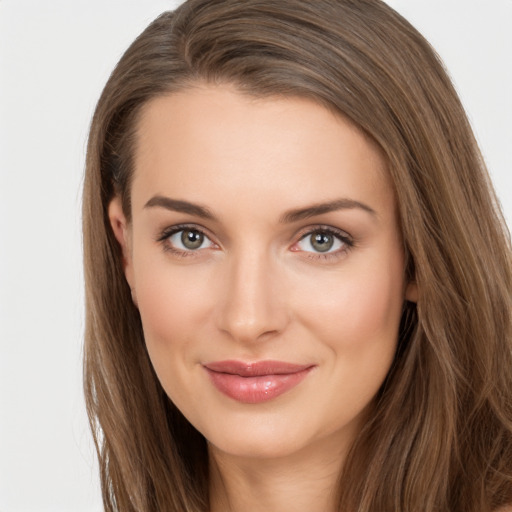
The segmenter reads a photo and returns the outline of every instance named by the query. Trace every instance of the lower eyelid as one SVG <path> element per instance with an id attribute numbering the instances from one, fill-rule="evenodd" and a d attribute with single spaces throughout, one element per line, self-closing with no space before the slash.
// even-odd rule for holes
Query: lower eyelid
<path id="1" fill-rule="evenodd" d="M 325 253 L 319 253 L 302 251 L 302 257 L 318 262 L 321 261 L 325 261 L 334 262 L 339 260 L 345 257 L 349 251 L 351 247 L 346 247 L 335 252 Z"/>

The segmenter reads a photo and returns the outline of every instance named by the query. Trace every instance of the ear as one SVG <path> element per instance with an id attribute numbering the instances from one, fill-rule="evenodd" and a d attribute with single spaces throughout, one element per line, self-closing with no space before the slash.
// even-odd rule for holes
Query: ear
<path id="1" fill-rule="evenodd" d="M 418 287 L 416 282 L 414 281 L 409 281 L 406 286 L 405 295 L 405 299 L 410 302 L 417 303 L 418 299 Z"/>
<path id="2" fill-rule="evenodd" d="M 121 199 L 118 195 L 110 201 L 108 208 L 108 215 L 113 232 L 117 240 L 121 247 L 123 260 L 123 268 L 126 279 L 133 293 L 134 286 L 132 257 L 131 250 L 131 234 L 129 225 L 123 211 Z"/>

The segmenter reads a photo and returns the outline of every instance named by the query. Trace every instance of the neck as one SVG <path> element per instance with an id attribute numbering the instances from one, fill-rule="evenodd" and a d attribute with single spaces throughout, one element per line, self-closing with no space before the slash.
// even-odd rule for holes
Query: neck
<path id="1" fill-rule="evenodd" d="M 285 457 L 270 459 L 246 458 L 222 452 L 209 445 L 210 465 L 210 512 L 273 512 L 277 511 L 298 512 L 310 512 L 315 509 L 324 512 L 333 512 L 337 510 L 336 503 L 338 479 L 345 459 L 346 447 L 338 447 L 333 450 L 333 443 L 323 440 L 308 448 Z"/>

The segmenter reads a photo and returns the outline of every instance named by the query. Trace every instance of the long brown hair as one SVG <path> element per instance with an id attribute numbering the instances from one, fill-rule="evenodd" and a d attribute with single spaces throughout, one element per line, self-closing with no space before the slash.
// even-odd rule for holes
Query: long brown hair
<path id="1" fill-rule="evenodd" d="M 377 397 L 374 412 L 353 445 L 339 482 L 339 510 L 365 512 L 488 512 L 512 501 L 512 272 L 510 239 L 480 154 L 463 109 L 442 64 L 428 43 L 409 23 L 380 0 L 189 0 L 176 10 L 162 14 L 130 46 L 111 75 L 96 108 L 89 136 L 83 204 L 84 251 L 86 288 L 85 389 L 88 411 L 99 456 L 104 505 L 107 511 L 206 511 L 208 507 L 208 474 L 205 441 L 173 405 L 158 382 L 146 352 L 139 316 L 123 274 L 121 253 L 108 222 L 107 206 L 116 193 L 122 197 L 125 216 L 130 219 L 130 188 L 137 118 L 149 99 L 201 83 L 229 83 L 250 96 L 305 96 L 349 118 L 382 148 L 395 188 L 407 260 L 407 276 L 418 283 L 419 302 L 405 306 L 395 361 Z"/>

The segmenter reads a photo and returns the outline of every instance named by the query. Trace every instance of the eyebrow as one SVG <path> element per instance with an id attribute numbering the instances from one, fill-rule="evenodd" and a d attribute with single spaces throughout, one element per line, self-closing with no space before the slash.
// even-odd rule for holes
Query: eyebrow
<path id="1" fill-rule="evenodd" d="M 336 200 L 312 205 L 304 208 L 290 210 L 284 213 L 280 219 L 280 223 L 292 223 L 312 217 L 339 210 L 354 209 L 360 209 L 370 214 L 375 217 L 377 217 L 376 211 L 367 205 L 358 201 L 346 198 L 342 198 Z M 204 219 L 216 221 L 216 217 L 207 207 L 186 201 L 174 199 L 167 197 L 158 195 L 151 198 L 143 207 L 146 208 L 160 207 L 172 211 L 193 215 Z"/>
<path id="2" fill-rule="evenodd" d="M 160 207 L 172 211 L 193 215 L 204 219 L 215 220 L 215 217 L 209 209 L 203 206 L 186 201 L 174 199 L 167 197 L 158 195 L 151 198 L 144 206 L 144 208 Z"/>
<path id="3" fill-rule="evenodd" d="M 360 209 L 370 214 L 375 217 L 377 217 L 376 211 L 367 205 L 358 201 L 346 198 L 342 198 L 324 203 L 315 204 L 305 208 L 295 209 L 284 213 L 280 220 L 281 223 L 292 223 L 312 217 L 339 210 L 354 209 Z"/>

